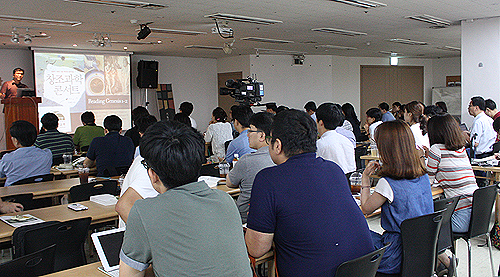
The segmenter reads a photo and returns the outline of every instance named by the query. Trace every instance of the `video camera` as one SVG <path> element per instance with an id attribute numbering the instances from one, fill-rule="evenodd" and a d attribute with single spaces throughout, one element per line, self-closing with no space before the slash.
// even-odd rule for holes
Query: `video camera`
<path id="1" fill-rule="evenodd" d="M 262 98 L 264 95 L 264 86 L 262 82 L 258 82 L 249 77 L 246 79 L 238 79 L 236 80 L 230 79 L 225 82 L 226 88 L 220 88 L 219 95 L 229 95 L 234 98 L 236 102 L 250 104 L 256 103 L 262 100 Z"/>

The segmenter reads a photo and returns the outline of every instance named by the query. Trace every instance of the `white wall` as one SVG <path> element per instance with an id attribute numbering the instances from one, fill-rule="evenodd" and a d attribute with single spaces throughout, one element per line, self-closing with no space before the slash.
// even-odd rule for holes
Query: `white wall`
<path id="1" fill-rule="evenodd" d="M 180 103 L 187 101 L 192 102 L 194 106 L 194 110 L 191 116 L 196 120 L 199 130 L 204 130 L 209 122 L 212 109 L 217 106 L 217 63 L 216 59 L 176 57 L 168 56 L 156 56 L 134 55 L 132 58 L 132 77 L 133 83 L 132 90 L 132 107 L 143 105 L 145 100 L 144 95 L 145 89 L 139 89 L 135 81 L 137 74 L 137 63 L 141 60 L 154 60 L 159 61 L 158 84 L 172 84 L 175 108 L 177 113 Z M 149 89 L 148 92 L 149 110 L 159 118 L 155 90 Z"/>
<path id="2" fill-rule="evenodd" d="M 466 22 L 462 22 L 462 43 L 461 47 L 462 79 L 462 121 L 466 122 L 469 127 L 472 122 L 472 117 L 468 115 L 467 107 L 471 97 L 477 95 L 482 95 L 485 99 L 492 98 L 499 106 L 500 76 L 500 18 L 493 18 L 489 19 L 480 19 Z M 482 62 L 482 67 L 478 66 Z"/>
<path id="3" fill-rule="evenodd" d="M 456 76 L 461 75 L 461 57 L 453 57 L 451 58 L 440 58 L 432 60 L 433 78 L 433 87 L 446 87 L 446 76 Z"/>

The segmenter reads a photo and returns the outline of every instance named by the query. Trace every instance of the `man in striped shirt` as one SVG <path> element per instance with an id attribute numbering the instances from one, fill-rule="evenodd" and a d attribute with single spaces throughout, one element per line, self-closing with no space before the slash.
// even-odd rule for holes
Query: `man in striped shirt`
<path id="1" fill-rule="evenodd" d="M 53 113 L 46 113 L 41 119 L 42 127 L 42 131 L 37 137 L 36 141 L 34 145 L 39 148 L 44 149 L 48 149 L 52 152 L 53 160 L 53 165 L 57 165 L 63 163 L 62 156 L 65 153 L 74 153 L 74 145 L 71 136 L 65 133 L 62 133 L 57 130 L 59 118 Z"/>

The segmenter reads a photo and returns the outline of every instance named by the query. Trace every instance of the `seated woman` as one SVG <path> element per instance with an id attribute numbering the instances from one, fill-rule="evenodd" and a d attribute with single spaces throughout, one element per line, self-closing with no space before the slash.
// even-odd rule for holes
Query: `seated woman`
<path id="1" fill-rule="evenodd" d="M 478 188 L 471 165 L 464 147 L 465 140 L 457 122 L 452 116 L 448 114 L 436 115 L 429 119 L 427 127 L 431 146 L 428 152 L 428 161 L 426 167 L 431 180 L 432 181 L 436 180 L 439 186 L 443 188 L 445 197 L 448 198 L 457 196 L 461 197 L 451 219 L 452 227 L 452 232 L 467 232 L 469 225 L 472 207 L 472 198 L 474 191 Z M 450 261 L 446 254 L 442 253 L 439 257 L 440 261 L 448 268 L 450 264 Z"/>
<path id="2" fill-rule="evenodd" d="M 233 139 L 232 132 L 232 128 L 230 123 L 226 122 L 227 116 L 226 112 L 220 107 L 218 107 L 213 110 L 212 114 L 212 118 L 205 134 L 205 142 L 211 142 L 212 148 L 213 153 L 222 161 L 225 157 L 225 142 Z"/>
<path id="3" fill-rule="evenodd" d="M 355 136 L 357 142 L 360 142 L 368 140 L 368 136 L 366 134 L 362 134 L 360 128 L 360 121 L 359 121 L 354 108 L 352 104 L 350 103 L 346 103 L 341 106 L 341 107 L 346 119 L 351 125 L 353 130 L 352 130 Z"/>
<path id="4" fill-rule="evenodd" d="M 425 120 L 423 116 L 424 109 L 423 105 L 416 101 L 413 101 L 405 105 L 404 110 L 404 121 L 409 124 L 415 140 L 417 149 L 421 149 L 430 148 L 428 136 L 426 134 L 426 124 Z"/>
<path id="5" fill-rule="evenodd" d="M 379 153 L 383 166 L 377 161 L 370 162 L 364 171 L 362 177 L 361 200 L 361 209 L 366 216 L 382 206 L 381 219 L 381 225 L 385 232 L 381 235 L 372 231 L 372 237 L 374 244 L 377 249 L 391 243 L 385 252 L 379 267 L 378 272 L 385 274 L 399 274 L 401 270 L 402 253 L 400 225 L 404 220 L 428 214 L 433 212 L 433 202 L 429 178 L 416 148 L 412 132 L 405 122 L 398 121 L 389 121 L 378 126 L 375 135 Z M 382 177 L 378 182 L 374 193 L 370 196 L 370 175 L 374 174 L 378 170 L 377 174 Z"/>

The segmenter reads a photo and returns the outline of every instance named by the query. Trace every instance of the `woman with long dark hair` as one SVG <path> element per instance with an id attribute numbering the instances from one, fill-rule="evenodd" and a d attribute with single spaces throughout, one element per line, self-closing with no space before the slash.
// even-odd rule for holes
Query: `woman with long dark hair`
<path id="1" fill-rule="evenodd" d="M 429 142 L 428 136 L 426 134 L 426 124 L 425 120 L 423 116 L 424 106 L 420 103 L 416 101 L 413 101 L 405 105 L 404 110 L 404 121 L 410 125 L 410 128 L 414 136 L 417 148 L 422 150 L 430 147 Z"/>
<path id="2" fill-rule="evenodd" d="M 344 114 L 345 118 L 352 126 L 353 132 L 355 136 L 357 142 L 365 141 L 368 140 L 368 136 L 366 134 L 362 134 L 360 128 L 360 121 L 359 121 L 354 108 L 352 104 L 350 103 L 346 103 L 341 106 L 341 108 Z"/>

